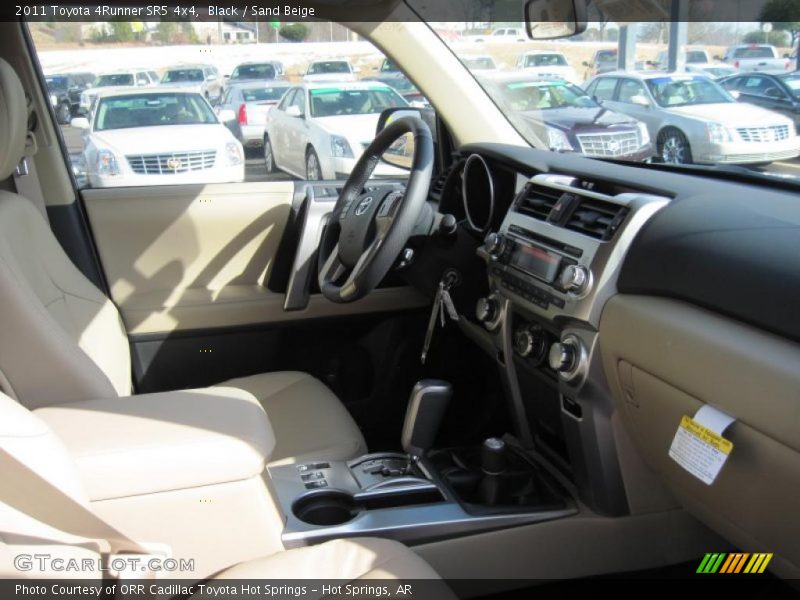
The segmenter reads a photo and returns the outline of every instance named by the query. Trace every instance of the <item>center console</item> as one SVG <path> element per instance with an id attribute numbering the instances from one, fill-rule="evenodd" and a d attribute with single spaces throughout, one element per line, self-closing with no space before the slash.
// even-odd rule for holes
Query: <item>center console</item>
<path id="1" fill-rule="evenodd" d="M 597 333 L 603 306 L 616 291 L 616 282 L 626 250 L 642 227 L 670 199 L 622 186 L 557 174 L 540 174 L 528 180 L 520 178 L 516 195 L 498 231 L 488 234 L 478 254 L 486 261 L 491 293 L 477 303 L 475 318 L 479 326 L 466 323 L 467 333 L 482 340 L 481 345 L 493 352 L 506 380 L 519 439 L 575 484 L 581 499 L 594 509 L 605 514 L 624 514 L 627 506 L 612 439 L 609 399 L 603 388 L 604 377 L 596 356 Z"/>
<path id="2" fill-rule="evenodd" d="M 268 467 L 272 483 L 286 518 L 282 541 L 286 548 L 308 545 L 340 537 L 374 535 L 391 538 L 413 545 L 463 535 L 560 518 L 577 512 L 574 503 L 557 482 L 504 440 L 491 438 L 481 448 L 430 450 L 452 393 L 451 385 L 439 380 L 427 380 L 418 383 L 412 390 L 402 434 L 403 453 L 369 454 L 350 461 L 325 461 Z"/>

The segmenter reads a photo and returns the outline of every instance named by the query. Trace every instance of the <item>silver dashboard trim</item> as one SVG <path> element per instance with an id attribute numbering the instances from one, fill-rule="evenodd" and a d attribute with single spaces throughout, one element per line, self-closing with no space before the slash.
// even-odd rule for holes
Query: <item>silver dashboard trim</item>
<path id="1" fill-rule="evenodd" d="M 491 226 L 494 214 L 495 206 L 495 198 L 494 183 L 491 170 L 483 157 L 478 154 L 472 154 L 465 161 L 462 171 L 462 198 L 463 206 L 467 222 L 472 229 L 479 232 L 486 232 Z M 489 212 L 486 224 L 482 227 L 478 227 L 474 222 L 469 207 L 469 198 L 466 175 L 468 168 L 477 160 L 484 168 L 489 184 Z"/>
<path id="2" fill-rule="evenodd" d="M 589 270 L 593 279 L 592 289 L 583 297 L 559 293 L 542 282 L 534 281 L 538 286 L 565 301 L 565 306 L 561 308 L 552 303 L 544 309 L 497 285 L 498 276 L 489 274 L 494 283 L 493 290 L 533 313 L 553 322 L 563 319 L 572 319 L 585 322 L 597 330 L 602 310 L 607 300 L 616 293 L 618 276 L 626 254 L 636 236 L 649 219 L 670 202 L 670 198 L 644 193 L 627 193 L 611 196 L 570 186 L 576 178 L 568 175 L 558 174 L 541 174 L 530 178 L 530 182 L 558 190 L 605 201 L 627 207 L 630 212 L 614 239 L 604 242 L 518 212 L 510 208 L 500 228 L 500 234 L 507 235 L 512 225 L 534 232 L 539 236 L 581 249 L 583 253 L 577 261 Z M 535 243 L 547 247 L 547 243 L 537 239 Z M 506 271 L 511 269 L 498 265 Z M 551 247 L 557 253 L 559 248 Z"/>

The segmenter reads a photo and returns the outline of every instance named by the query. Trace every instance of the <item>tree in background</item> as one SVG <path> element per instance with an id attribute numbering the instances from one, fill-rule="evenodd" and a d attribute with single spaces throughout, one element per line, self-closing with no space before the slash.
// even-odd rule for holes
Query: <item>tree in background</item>
<path id="1" fill-rule="evenodd" d="M 110 34 L 108 37 L 108 41 L 113 42 L 130 42 L 134 40 L 134 34 L 132 26 L 129 21 L 113 21 L 109 23 L 110 29 Z"/>
<path id="2" fill-rule="evenodd" d="M 153 36 L 155 40 L 163 44 L 167 44 L 172 42 L 178 30 L 178 23 L 167 21 L 162 21 L 157 26 Z"/>
<path id="3" fill-rule="evenodd" d="M 763 6 L 760 16 L 761 23 L 772 23 L 773 27 L 773 31 L 783 31 L 788 32 L 791 37 L 791 43 L 794 48 L 800 41 L 800 3 L 795 0 L 770 0 Z"/>
<path id="4" fill-rule="evenodd" d="M 308 27 L 302 23 L 290 23 L 282 26 L 279 30 L 279 35 L 284 39 L 291 42 L 302 42 L 308 37 L 309 31 Z"/>

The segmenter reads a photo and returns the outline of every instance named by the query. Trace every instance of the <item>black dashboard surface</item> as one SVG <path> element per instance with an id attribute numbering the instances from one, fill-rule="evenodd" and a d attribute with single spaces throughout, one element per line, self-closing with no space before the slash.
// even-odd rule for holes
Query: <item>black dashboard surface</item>
<path id="1" fill-rule="evenodd" d="M 671 196 L 674 200 L 652 218 L 637 236 L 623 264 L 618 283 L 620 293 L 656 295 L 683 300 L 800 342 L 800 194 L 766 184 L 762 186 L 608 163 L 575 156 L 499 144 L 476 145 L 461 148 L 467 152 L 477 152 L 500 161 L 527 175 L 542 172 L 562 173 L 634 186 L 643 191 Z"/>

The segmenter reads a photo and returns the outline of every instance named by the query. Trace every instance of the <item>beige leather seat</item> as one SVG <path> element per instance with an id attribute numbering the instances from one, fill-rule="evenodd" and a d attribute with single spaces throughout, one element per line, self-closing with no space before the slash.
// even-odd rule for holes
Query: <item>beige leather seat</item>
<path id="1" fill-rule="evenodd" d="M 83 480 L 62 439 L 55 434 L 41 414 L 31 412 L 0 392 L 0 479 L 5 483 L 0 490 L 0 578 L 52 578 L 79 577 L 86 581 L 102 577 L 100 570 L 62 571 L 54 572 L 46 569 L 55 562 L 35 563 L 31 570 L 21 573 L 15 565 L 15 557 L 24 554 L 47 554 L 52 558 L 80 561 L 88 559 L 90 564 L 97 564 L 100 553 L 120 544 L 119 539 L 128 539 L 129 545 L 139 544 L 97 515 L 94 506 L 89 502 Z M 371 538 L 351 538 L 331 541 L 320 545 L 285 551 L 237 564 L 211 576 L 210 581 L 266 579 L 316 579 L 335 580 L 339 583 L 362 579 L 413 580 L 417 588 L 421 579 L 430 579 L 422 590 L 414 589 L 414 597 L 445 599 L 454 597 L 432 568 L 416 554 L 398 542 Z M 162 423 L 146 425 L 166 430 L 179 445 L 186 432 L 167 420 Z M 169 459 L 170 448 L 163 446 L 164 458 Z M 191 421 L 182 416 L 180 420 L 191 429 Z M 142 457 L 147 456 L 145 444 L 141 442 Z M 38 494 L 24 493 L 34 488 L 43 492 Z M 225 437 L 220 431 L 208 439 Z M 210 574 L 196 573 L 198 577 L 205 579 Z M 122 480 L 126 477 L 117 472 L 116 477 Z M 125 485 L 124 480 L 112 485 Z M 149 540 L 158 544 L 164 540 Z"/>
<path id="2" fill-rule="evenodd" d="M 4 333 L 0 338 L 0 388 L 30 408 L 66 402 L 132 395 L 130 348 L 120 315 L 114 304 L 75 267 L 62 249 L 39 210 L 28 200 L 14 193 L 0 191 L 0 325 Z M 347 410 L 327 387 L 307 374 L 290 372 L 261 374 L 224 383 L 253 393 L 266 409 L 277 438 L 276 461 L 301 461 L 307 459 L 348 459 L 367 451 L 364 439 Z M 25 153 L 28 115 L 24 91 L 19 78 L 8 63 L 0 59 L 0 172 L 0 181 L 9 179 Z"/>

